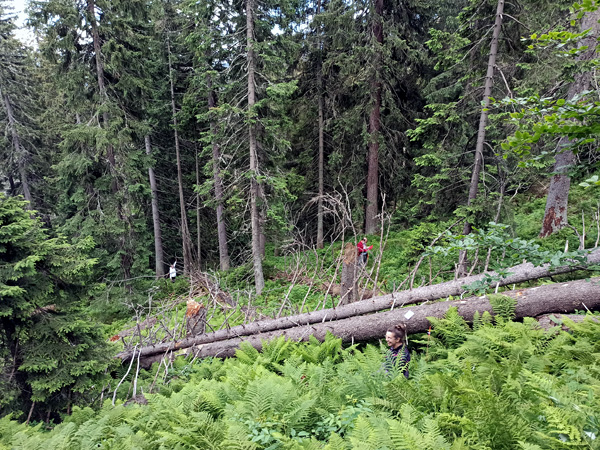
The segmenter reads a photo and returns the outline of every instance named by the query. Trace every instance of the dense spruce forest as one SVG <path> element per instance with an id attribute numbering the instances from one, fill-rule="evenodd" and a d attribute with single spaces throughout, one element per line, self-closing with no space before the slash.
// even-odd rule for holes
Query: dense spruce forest
<path id="1" fill-rule="evenodd" d="M 0 450 L 7 449 L 473 449 L 600 449 L 600 279 L 594 277 L 600 266 L 600 102 L 598 86 L 600 11 L 597 1 L 487 0 L 278 0 L 28 0 L 26 23 L 34 39 L 26 45 L 16 37 L 16 16 L 9 0 L 0 0 L 0 433 Z M 386 329 L 404 322 L 411 359 L 407 367 L 384 367 Z M 368 258 L 359 253 L 365 236 Z"/>

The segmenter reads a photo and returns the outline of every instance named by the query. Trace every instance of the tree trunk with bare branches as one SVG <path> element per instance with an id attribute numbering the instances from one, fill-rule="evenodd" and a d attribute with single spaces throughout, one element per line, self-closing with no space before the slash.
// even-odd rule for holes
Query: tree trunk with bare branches
<path id="1" fill-rule="evenodd" d="M 255 78 L 256 58 L 254 47 L 255 42 L 254 31 L 254 12 L 255 7 L 254 0 L 246 0 L 247 50 L 248 109 L 249 148 L 250 158 L 250 189 L 251 211 L 252 243 L 252 252 L 256 294 L 260 295 L 264 287 L 264 278 L 262 264 L 261 237 L 262 233 L 260 212 L 259 211 L 259 200 L 260 192 L 258 182 L 259 169 L 257 147 L 257 133 L 254 114 L 255 116 L 254 106 L 256 102 Z"/>
<path id="2" fill-rule="evenodd" d="M 555 162 L 548 192 L 544 217 L 539 237 L 546 237 L 568 225 L 568 198 L 570 187 L 570 177 L 568 173 L 575 162 L 575 154 L 567 147 L 573 143 L 566 137 L 562 137 L 557 144 Z M 581 29 L 590 31 L 578 44 L 578 48 L 587 47 L 576 59 L 580 64 L 593 58 L 596 54 L 597 40 L 600 34 L 600 11 L 587 12 L 582 20 Z M 572 100 L 576 95 L 589 89 L 593 72 L 587 71 L 576 75 L 567 92 L 567 100 Z"/>
<path id="3" fill-rule="evenodd" d="M 502 25 L 504 6 L 504 0 L 498 0 L 496 15 L 491 43 L 484 89 L 483 102 L 483 106 L 481 111 L 475 153 L 475 159 L 468 194 L 467 206 L 471 206 L 477 196 L 480 173 L 483 166 L 483 150 L 486 134 L 486 128 L 493 84 L 493 79 L 498 46 L 498 41 Z M 458 276 L 464 276 L 467 272 L 467 265 L 466 263 L 467 255 L 466 251 L 461 251 L 459 255 L 459 259 L 457 271 Z M 468 235 L 471 231 L 471 223 L 467 220 L 464 225 L 463 234 Z"/>
<path id="4" fill-rule="evenodd" d="M 375 0 L 374 3 L 375 10 L 372 28 L 372 32 L 376 48 L 374 58 L 374 69 L 373 80 L 371 86 L 371 99 L 372 107 L 369 120 L 369 143 L 368 162 L 367 185 L 367 202 L 365 216 L 365 234 L 372 234 L 376 232 L 378 222 L 376 217 L 378 213 L 378 167 L 379 145 L 381 122 L 381 113 L 382 91 L 381 73 L 382 66 L 383 22 L 382 16 L 383 12 L 384 0 Z"/>
<path id="5" fill-rule="evenodd" d="M 219 145 L 217 141 L 217 124 L 215 120 L 210 120 L 210 128 L 213 141 L 212 146 L 213 179 L 214 183 L 214 193 L 216 204 L 216 209 L 217 229 L 219 252 L 220 270 L 229 270 L 230 266 L 230 260 L 228 250 L 227 235 L 226 226 L 224 218 L 224 208 L 223 181 L 221 175 L 220 164 L 221 154 Z M 207 86 L 209 87 L 208 102 L 209 110 L 217 106 L 217 94 L 212 88 L 212 80 L 209 74 L 207 77 Z"/>
<path id="6" fill-rule="evenodd" d="M 183 188 L 183 181 L 178 130 L 177 115 L 175 96 L 172 62 L 172 56 L 170 42 L 167 37 L 168 62 L 172 115 L 172 120 L 174 132 L 174 141 L 176 153 L 176 159 L 178 186 L 179 195 L 181 230 L 183 256 L 184 264 L 184 273 L 188 275 L 191 271 L 193 258 L 192 253 L 191 235 L 189 230 L 186 205 Z"/>

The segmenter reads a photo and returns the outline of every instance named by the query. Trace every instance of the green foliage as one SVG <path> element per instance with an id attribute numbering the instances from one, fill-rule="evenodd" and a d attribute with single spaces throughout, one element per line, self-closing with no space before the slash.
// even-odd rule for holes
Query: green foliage
<path id="1" fill-rule="evenodd" d="M 593 91 L 581 84 L 578 88 L 569 92 L 565 99 L 557 95 L 547 96 L 537 93 L 527 97 L 507 98 L 496 104 L 501 105 L 509 105 L 514 109 L 508 120 L 517 130 L 502 143 L 502 148 L 508 153 L 516 154 L 520 159 L 520 165 L 533 164 L 556 153 L 565 151 L 584 152 L 590 145 L 595 146 L 600 132 L 598 121 L 600 106 Z M 578 58 L 585 52 L 590 53 L 591 46 L 597 45 L 597 36 L 591 36 L 591 29 L 582 29 L 579 33 L 568 30 L 553 30 L 539 34 L 535 33 L 531 35 L 529 48 L 539 53 L 544 49 L 551 49 L 562 59 L 561 64 L 566 77 L 571 79 L 587 72 L 595 71 L 599 62 L 592 51 L 590 57 Z M 574 3 L 572 9 L 576 13 L 571 22 L 571 26 L 579 25 L 584 26 L 582 19 L 586 13 L 590 15 L 592 20 L 597 20 L 598 3 L 591 1 L 580 3 Z M 557 148 L 551 141 L 556 137 L 565 138 Z M 556 148 L 552 150 L 545 150 L 543 144 L 545 140 Z"/>
<path id="2" fill-rule="evenodd" d="M 81 298 L 87 291 L 86 285 L 94 260 L 86 257 L 91 243 L 82 241 L 78 246 L 68 245 L 63 238 L 50 238 L 32 213 L 24 209 L 25 203 L 21 200 L 0 195 L 0 306 L 0 411 L 26 411 L 30 403 L 34 402 L 50 411 L 62 409 L 67 403 L 77 401 L 77 394 L 88 395 L 94 385 L 101 385 L 110 360 L 107 347 L 102 341 L 95 324 L 84 318 L 79 310 Z"/>
<path id="3" fill-rule="evenodd" d="M 504 295 L 490 294 L 487 297 L 494 311 L 496 320 L 500 322 L 512 321 L 515 317 L 515 310 L 517 303 L 516 299 Z"/>
<path id="4" fill-rule="evenodd" d="M 571 331 L 542 331 L 532 319 L 519 323 L 502 319 L 495 326 L 489 322 L 472 330 L 457 318 L 455 312 L 449 312 L 446 318 L 436 321 L 428 355 L 413 353 L 410 380 L 401 375 L 390 379 L 381 369 L 383 350 L 369 345 L 361 349 L 342 349 L 338 339 L 328 337 L 324 343 L 288 343 L 278 340 L 267 345 L 263 354 L 244 348 L 233 359 L 196 361 L 186 376 L 187 383 L 177 392 L 146 394 L 148 405 L 111 406 L 109 401 L 97 412 L 87 408 L 74 408 L 73 414 L 50 431 L 42 432 L 41 427 L 18 424 L 10 415 L 0 419 L 0 447 L 73 449 L 97 447 L 153 449 L 157 448 L 338 449 L 362 448 L 437 449 L 545 449 L 594 448 L 599 429 L 598 385 L 600 373 L 595 356 L 600 350 L 600 325 L 594 320 L 567 324 Z M 319 354 L 319 358 L 304 358 Z"/>

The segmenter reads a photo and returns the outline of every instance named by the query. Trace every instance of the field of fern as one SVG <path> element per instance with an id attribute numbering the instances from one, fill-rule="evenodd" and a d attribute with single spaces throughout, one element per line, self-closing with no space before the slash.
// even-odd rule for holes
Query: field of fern
<path id="1" fill-rule="evenodd" d="M 409 378 L 382 370 L 384 348 L 375 344 L 345 348 L 332 336 L 325 341 L 300 344 L 277 340 L 267 344 L 261 354 L 249 346 L 239 350 L 236 358 L 225 360 L 176 360 L 170 365 L 156 365 L 137 382 L 136 390 L 143 392 L 146 404 L 124 404 L 122 399 L 105 399 L 102 409 L 77 408 L 54 428 L 44 423 L 26 425 L 7 417 L 0 419 L 0 450 L 9 449 L 199 449 L 454 449 L 600 449 L 600 325 L 592 316 L 581 323 L 567 323 L 568 331 L 542 330 L 533 319 L 514 323 L 508 310 L 494 317 L 483 315 L 470 327 L 452 309 L 444 319 L 435 320 L 432 336 L 411 337 L 412 358 Z M 132 384 L 126 380 L 118 392 L 122 398 L 130 398 Z"/>

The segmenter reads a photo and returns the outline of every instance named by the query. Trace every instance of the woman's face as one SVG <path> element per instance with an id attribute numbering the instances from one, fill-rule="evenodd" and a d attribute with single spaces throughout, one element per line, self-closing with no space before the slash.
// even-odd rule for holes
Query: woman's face
<path id="1" fill-rule="evenodd" d="M 386 334 L 385 338 L 387 343 L 390 347 L 394 348 L 398 347 L 401 343 L 401 339 L 397 337 L 396 336 L 393 332 L 388 331 Z"/>

